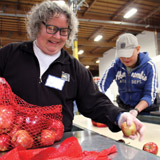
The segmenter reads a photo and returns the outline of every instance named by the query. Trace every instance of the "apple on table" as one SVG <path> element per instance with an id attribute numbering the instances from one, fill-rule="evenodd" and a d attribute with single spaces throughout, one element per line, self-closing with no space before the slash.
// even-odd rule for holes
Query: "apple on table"
<path id="1" fill-rule="evenodd" d="M 56 139 L 56 132 L 54 130 L 44 129 L 46 130 L 42 130 L 40 140 L 41 145 L 44 146 L 53 145 Z"/>
<path id="2" fill-rule="evenodd" d="M 94 122 L 96 121 L 91 120 L 93 126 L 100 127 L 107 127 L 107 125 L 99 122 Z"/>
<path id="3" fill-rule="evenodd" d="M 152 142 L 147 142 L 149 143 L 145 143 L 143 147 L 143 150 L 153 154 L 157 155 L 158 151 L 158 147 L 156 143 Z"/>
<path id="4" fill-rule="evenodd" d="M 5 134 L 1 134 L 0 137 L 0 151 L 5 151 L 9 150 L 9 146 L 11 143 L 11 137 L 10 136 Z"/>
<path id="5" fill-rule="evenodd" d="M 18 147 L 16 146 L 20 145 L 27 149 L 30 148 L 32 148 L 34 141 L 31 135 L 25 130 L 20 130 L 16 131 L 12 137 L 11 141 L 14 147 Z"/>

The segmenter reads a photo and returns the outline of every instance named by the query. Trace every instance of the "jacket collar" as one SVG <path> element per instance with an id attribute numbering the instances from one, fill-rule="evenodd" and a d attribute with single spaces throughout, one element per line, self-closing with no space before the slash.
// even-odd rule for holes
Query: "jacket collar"
<path id="1" fill-rule="evenodd" d="M 55 60 L 55 64 L 56 62 L 64 64 L 68 64 L 71 62 L 69 60 L 71 57 L 62 47 L 61 51 L 61 55 Z M 32 54 L 33 55 L 34 54 L 33 47 L 33 41 L 25 41 L 27 42 L 23 42 L 21 46 L 21 49 L 26 53 Z"/>

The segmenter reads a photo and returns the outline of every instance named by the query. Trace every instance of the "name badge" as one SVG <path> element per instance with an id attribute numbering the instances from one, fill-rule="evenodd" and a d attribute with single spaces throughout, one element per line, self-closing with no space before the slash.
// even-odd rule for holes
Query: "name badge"
<path id="1" fill-rule="evenodd" d="M 46 81 L 45 86 L 46 86 L 60 90 L 62 90 L 65 83 L 65 80 L 62 79 L 51 75 L 48 75 L 48 77 Z"/>

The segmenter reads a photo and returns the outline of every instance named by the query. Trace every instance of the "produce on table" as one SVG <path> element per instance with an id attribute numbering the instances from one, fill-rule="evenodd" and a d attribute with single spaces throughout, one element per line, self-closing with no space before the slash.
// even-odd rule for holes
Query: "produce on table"
<path id="1" fill-rule="evenodd" d="M 92 120 L 91 119 L 92 124 L 97 127 L 107 127 L 107 125 L 102 123 L 96 122 Z"/>
<path id="2" fill-rule="evenodd" d="M 9 105 L 8 106 L 2 105 L 0 105 L 0 135 L 1 133 L 5 133 L 7 132 L 12 128 L 15 115 L 15 110 L 14 112 L 13 106 Z"/>
<path id="3" fill-rule="evenodd" d="M 98 127 L 107 127 L 107 125 L 102 123 L 97 122 L 96 125 Z"/>
<path id="4" fill-rule="evenodd" d="M 21 145 L 22 146 L 27 149 L 32 148 L 37 148 L 43 146 L 51 145 L 55 142 L 60 140 L 63 136 L 64 128 L 62 121 L 62 105 L 43 106 L 39 106 L 31 104 L 28 103 L 13 93 L 9 85 L 6 81 L 5 79 L 0 77 L 0 151 L 4 151 L 9 150 Z"/>
<path id="5" fill-rule="evenodd" d="M 62 122 L 58 120 L 54 119 L 49 120 L 47 121 L 47 125 L 49 130 L 53 130 L 57 133 L 55 133 L 56 135 L 56 137 L 55 141 L 59 141 L 62 137 L 64 132 L 64 126 Z"/>
<path id="6" fill-rule="evenodd" d="M 20 145 L 27 149 L 30 148 L 36 148 L 42 146 L 46 146 L 53 145 L 55 142 L 60 140 L 63 136 L 64 131 L 64 127 L 63 123 L 59 120 L 53 119 L 46 119 L 48 118 L 42 120 L 42 118 L 38 118 L 37 116 L 29 116 L 25 117 L 25 115 L 22 119 L 22 116 L 17 116 L 15 115 L 16 118 L 11 121 L 13 122 L 8 123 L 7 127 L 6 129 L 3 125 L 3 133 L 0 134 L 0 151 L 4 151 L 9 150 Z M 3 114 L 1 112 L 1 114 L 3 118 Z M 1 120 L 1 115 L 0 118 Z M 12 125 L 12 129 L 11 127 Z"/>
<path id="7" fill-rule="evenodd" d="M 6 151 L 11 149 L 20 145 L 27 149 L 30 148 L 36 148 L 42 146 L 54 145 L 54 142 L 58 141 L 62 138 L 64 131 L 64 126 L 61 120 L 54 119 L 53 117 L 49 116 L 47 118 L 48 111 L 47 114 L 40 113 L 42 114 L 35 114 L 28 112 L 22 112 L 18 110 L 15 106 L 9 105 L 0 105 L 0 151 Z"/>
<path id="8" fill-rule="evenodd" d="M 34 141 L 32 136 L 25 130 L 18 130 L 17 133 L 16 131 L 14 135 L 13 133 L 12 140 L 11 141 L 15 148 L 16 147 L 20 145 L 27 149 L 28 148 L 32 148 L 33 144 Z"/>
<path id="9" fill-rule="evenodd" d="M 45 119 L 42 119 L 42 116 L 38 115 L 27 115 L 26 117 L 25 115 L 24 122 L 24 129 L 28 131 L 31 135 L 36 135 L 41 133 L 42 128 L 44 128 L 45 124 Z"/>
<path id="10" fill-rule="evenodd" d="M 82 151 L 82 149 L 76 137 L 69 137 L 62 142 L 58 148 L 49 147 L 45 148 L 35 149 L 30 149 L 26 150 L 25 148 L 19 146 L 10 151 L 2 156 L 1 159 L 2 160 L 9 160 L 15 158 L 13 159 L 20 160 L 25 160 L 23 159 L 32 160 L 49 160 L 53 159 L 60 160 L 64 159 L 67 160 L 109 160 L 108 155 L 112 154 L 117 152 L 117 149 L 115 145 L 114 145 L 107 149 L 105 149 L 101 151 Z"/>
<path id="11" fill-rule="evenodd" d="M 44 129 L 46 130 L 42 130 L 40 138 L 39 137 L 41 145 L 44 146 L 53 145 L 56 139 L 56 132 L 54 130 Z"/>
<path id="12" fill-rule="evenodd" d="M 157 155 L 158 151 L 158 147 L 156 143 L 152 142 L 149 142 L 145 144 L 144 143 L 143 150 L 153 154 Z"/>
<path id="13" fill-rule="evenodd" d="M 11 143 L 11 137 L 5 134 L 1 134 L 0 137 L 0 151 L 5 151 L 9 150 L 9 146 Z"/>
<path id="14" fill-rule="evenodd" d="M 121 126 L 121 129 L 124 135 L 124 136 L 129 137 L 131 135 L 135 135 L 136 133 L 136 127 L 135 123 L 132 123 L 131 126 L 128 126 L 126 122 L 123 122 Z"/>

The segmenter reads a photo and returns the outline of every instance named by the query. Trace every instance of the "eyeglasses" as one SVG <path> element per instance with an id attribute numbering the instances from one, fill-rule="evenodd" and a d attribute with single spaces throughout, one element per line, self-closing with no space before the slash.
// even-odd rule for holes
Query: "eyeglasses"
<path id="1" fill-rule="evenodd" d="M 68 36 L 70 34 L 71 30 L 68 28 L 60 28 L 56 26 L 47 24 L 45 22 L 41 22 L 46 26 L 46 32 L 49 34 L 55 34 L 59 31 L 60 31 L 60 35 L 63 36 Z"/>

